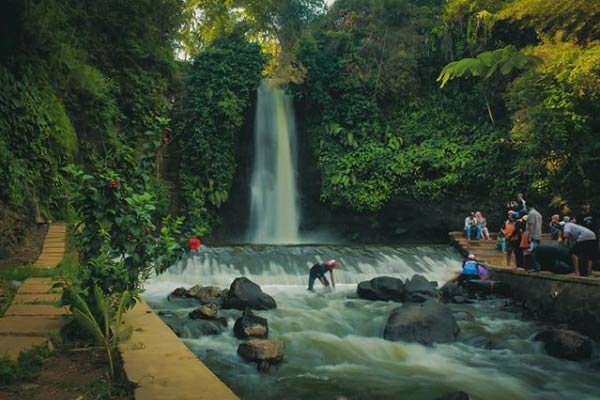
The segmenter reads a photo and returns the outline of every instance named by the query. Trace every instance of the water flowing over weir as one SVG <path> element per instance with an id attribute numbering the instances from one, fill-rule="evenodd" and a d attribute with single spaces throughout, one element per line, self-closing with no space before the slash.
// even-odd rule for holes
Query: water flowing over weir
<path id="1" fill-rule="evenodd" d="M 431 400 L 448 392 L 463 390 L 476 400 L 534 399 L 545 400 L 600 398 L 600 383 L 596 377 L 597 371 L 588 365 L 553 358 L 544 353 L 541 343 L 532 341 L 532 337 L 544 328 L 537 323 L 525 320 L 502 300 L 451 306 L 453 313 L 475 317 L 458 319 L 461 332 L 456 342 L 428 347 L 413 343 L 391 342 L 381 339 L 387 318 L 398 303 L 362 300 L 356 297 L 356 283 L 383 275 L 406 278 L 418 273 L 441 283 L 460 267 L 461 260 L 456 252 L 448 247 L 356 246 L 251 246 L 203 248 L 199 254 L 172 268 L 149 283 L 143 297 L 179 335 L 198 357 L 244 400 L 297 399 L 327 400 L 342 396 L 352 400 L 391 399 Z M 269 337 L 283 338 L 286 348 L 284 361 L 266 374 L 257 373 L 255 364 L 242 361 L 236 352 L 240 341 L 233 335 L 232 326 L 241 313 L 237 310 L 220 310 L 219 315 L 227 318 L 229 326 L 220 332 L 206 332 L 203 321 L 190 319 L 187 314 L 199 305 L 195 300 L 166 297 L 176 287 L 190 287 L 196 284 L 226 287 L 238 276 L 245 276 L 257 283 L 278 302 L 278 309 L 255 312 L 269 320 Z M 331 257 L 338 259 L 341 267 L 335 271 L 336 291 L 326 290 L 317 282 L 316 293 L 306 291 L 309 265 Z"/>
<path id="2" fill-rule="evenodd" d="M 250 224 L 248 234 L 248 240 L 253 243 L 299 243 L 298 235 L 299 215 L 297 202 L 295 168 L 296 160 L 296 133 L 292 102 L 290 96 L 286 96 L 280 88 L 272 87 L 269 80 L 263 80 L 258 90 L 258 101 L 255 120 L 255 130 L 254 161 L 251 190 Z"/>

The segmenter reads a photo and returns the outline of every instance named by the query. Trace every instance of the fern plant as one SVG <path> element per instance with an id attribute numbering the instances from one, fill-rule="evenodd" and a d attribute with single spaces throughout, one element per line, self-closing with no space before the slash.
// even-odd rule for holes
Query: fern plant
<path id="1" fill-rule="evenodd" d="M 74 318 L 84 330 L 90 334 L 97 344 L 103 347 L 106 352 L 109 365 L 108 371 L 111 381 L 115 376 L 115 358 L 119 343 L 124 340 L 130 337 L 132 330 L 131 326 L 123 327 L 122 321 L 123 316 L 133 298 L 129 290 L 119 294 L 110 296 L 105 295 L 100 287 L 96 285 L 93 288 L 93 294 L 87 301 L 78 291 L 75 286 L 70 286 L 65 289 L 69 304 L 71 305 L 71 311 Z"/>

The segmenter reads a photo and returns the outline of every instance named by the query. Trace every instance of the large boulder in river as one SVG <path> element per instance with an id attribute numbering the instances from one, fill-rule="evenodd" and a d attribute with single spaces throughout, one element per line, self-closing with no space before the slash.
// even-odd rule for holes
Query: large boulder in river
<path id="1" fill-rule="evenodd" d="M 280 339 L 251 339 L 246 342 L 241 343 L 238 348 L 237 352 L 241 357 L 247 361 L 267 361 L 271 363 L 276 363 L 281 361 L 284 356 L 284 342 Z"/>
<path id="2" fill-rule="evenodd" d="M 185 296 L 193 298 L 198 300 L 203 304 L 215 304 L 219 305 L 222 301 L 223 294 L 223 290 L 220 288 L 212 286 L 204 286 L 196 285 L 186 291 Z"/>
<path id="3" fill-rule="evenodd" d="M 576 361 L 587 360 L 591 358 L 593 349 L 593 343 L 590 338 L 574 331 L 563 329 L 550 329 L 540 333 L 535 336 L 534 340 L 543 342 L 545 351 L 550 355 L 554 357 Z"/>
<path id="4" fill-rule="evenodd" d="M 384 339 L 394 341 L 403 341 L 418 342 L 428 346 L 434 343 L 442 343 L 454 341 L 459 331 L 459 328 L 451 311 L 447 306 L 432 300 L 421 303 L 408 303 L 403 306 L 392 311 L 384 330 Z"/>
<path id="5" fill-rule="evenodd" d="M 268 338 L 268 323 L 267 319 L 256 315 L 248 308 L 246 308 L 241 317 L 236 320 L 234 327 L 234 333 L 236 337 L 240 339 L 257 338 Z"/>
<path id="6" fill-rule="evenodd" d="M 369 300 L 397 301 L 400 302 L 404 301 L 405 297 L 404 283 L 401 279 L 385 276 L 373 278 L 369 281 L 360 282 L 357 288 L 357 295 L 361 298 Z"/>
<path id="7" fill-rule="evenodd" d="M 275 300 L 269 295 L 263 292 L 259 285 L 256 284 L 245 277 L 241 277 L 235 279 L 232 283 L 228 292 L 222 303 L 222 309 L 236 309 L 243 310 L 247 307 L 256 310 L 262 310 L 273 309 L 277 307 Z"/>
<path id="8" fill-rule="evenodd" d="M 436 286 L 429 281 L 424 277 L 420 275 L 416 274 L 404 285 L 406 296 L 406 301 L 413 302 L 418 302 L 418 303 L 427 301 L 429 299 L 437 298 Z"/>

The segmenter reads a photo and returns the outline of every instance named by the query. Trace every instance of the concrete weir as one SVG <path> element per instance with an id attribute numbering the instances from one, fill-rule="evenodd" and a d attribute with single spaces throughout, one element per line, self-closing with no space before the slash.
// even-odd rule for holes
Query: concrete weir
<path id="1" fill-rule="evenodd" d="M 557 324 L 565 324 L 571 329 L 575 330 L 587 335 L 596 340 L 600 340 L 600 283 L 600 278 L 597 273 L 590 277 L 581 277 L 570 275 L 559 275 L 544 271 L 537 273 L 518 268 L 512 268 L 505 265 L 505 255 L 487 245 L 496 242 L 490 241 L 466 241 L 462 232 L 450 232 L 450 242 L 464 255 L 469 252 L 473 252 L 490 266 L 492 279 L 504 282 L 509 285 L 513 298 L 522 304 L 524 308 L 536 318 Z"/>
<path id="2" fill-rule="evenodd" d="M 522 303 L 525 309 L 536 317 L 541 319 L 559 324 L 567 324 L 569 328 L 587 335 L 596 340 L 600 340 L 600 291 L 600 279 L 594 278 L 557 275 L 547 272 L 533 273 L 523 270 L 508 270 L 492 267 L 491 279 L 505 282 L 510 286 L 513 298 Z"/>
<path id="3" fill-rule="evenodd" d="M 135 394 L 135 400 L 170 400 L 233 400 L 239 398 L 203 364 L 153 311 L 145 302 L 139 301 L 135 307 L 127 312 L 124 318 L 125 322 L 133 327 L 133 332 L 131 338 L 120 345 L 120 349 L 124 365 L 125 372 L 129 380 L 136 385 Z"/>

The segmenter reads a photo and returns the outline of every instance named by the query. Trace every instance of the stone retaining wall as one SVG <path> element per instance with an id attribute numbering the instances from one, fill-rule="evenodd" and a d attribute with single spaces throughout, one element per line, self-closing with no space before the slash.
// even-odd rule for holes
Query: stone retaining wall
<path id="1" fill-rule="evenodd" d="M 516 301 L 521 302 L 525 309 L 537 318 L 560 324 L 567 324 L 570 329 L 576 330 L 591 337 L 596 340 L 600 340 L 600 283 L 598 279 L 556 275 L 548 273 L 530 273 L 526 271 L 492 268 L 491 277 L 495 280 L 506 282 L 511 288 L 512 296 Z"/>

